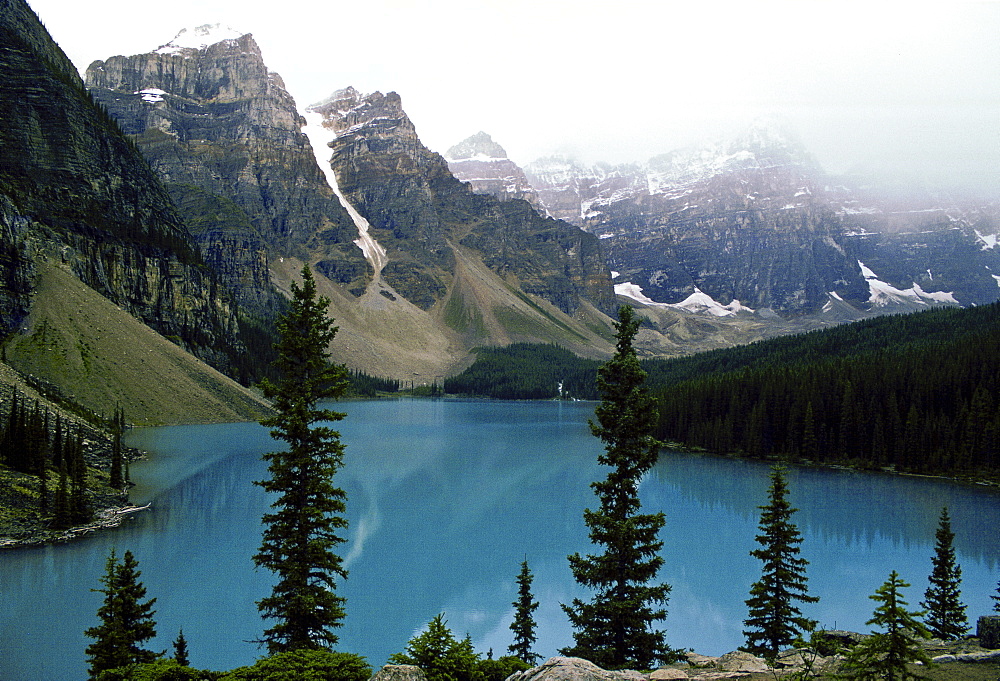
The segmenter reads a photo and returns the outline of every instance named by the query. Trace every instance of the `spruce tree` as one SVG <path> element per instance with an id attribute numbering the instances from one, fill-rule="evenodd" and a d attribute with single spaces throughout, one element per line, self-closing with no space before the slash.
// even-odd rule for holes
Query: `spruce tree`
<path id="1" fill-rule="evenodd" d="M 568 558 L 575 581 L 596 592 L 590 603 L 575 598 L 571 605 L 562 605 L 574 629 L 575 645 L 560 652 L 585 658 L 606 669 L 651 668 L 658 662 L 673 660 L 677 654 L 666 645 L 664 632 L 653 625 L 667 617 L 665 607 L 671 587 L 667 584 L 651 584 L 664 561 L 659 554 L 662 544 L 657 535 L 665 523 L 664 513 L 642 514 L 638 491 L 639 480 L 655 465 L 661 445 L 652 435 L 658 417 L 655 402 L 644 387 L 645 374 L 631 345 L 640 323 L 630 306 L 620 307 L 615 355 L 598 370 L 597 385 L 603 399 L 595 411 L 597 423 L 590 421 L 591 432 L 605 443 L 605 450 L 598 458 L 598 462 L 611 468 L 606 479 L 592 484 L 601 504 L 597 511 L 585 509 L 584 518 L 592 544 L 604 546 L 604 554 L 582 556 L 573 553 Z"/>
<path id="2" fill-rule="evenodd" d="M 961 567 L 957 564 L 953 541 L 954 537 L 947 508 L 943 507 L 936 535 L 935 553 L 932 559 L 932 571 L 929 577 L 929 586 L 925 592 L 925 601 L 920 604 L 927 612 L 923 622 L 935 637 L 946 640 L 961 638 L 970 630 L 965 612 L 966 607 L 960 600 Z"/>
<path id="3" fill-rule="evenodd" d="M 173 645 L 174 653 L 173 658 L 180 666 L 189 666 L 190 663 L 188 653 L 188 648 L 186 639 L 183 633 L 183 629 L 180 629 L 177 638 L 174 640 Z"/>
<path id="4" fill-rule="evenodd" d="M 344 599 L 334 593 L 337 577 L 346 578 L 347 572 L 334 548 L 346 540 L 340 533 L 347 527 L 344 491 L 334 486 L 333 476 L 342 465 L 344 448 L 336 431 L 317 422 L 341 420 L 345 414 L 317 408 L 318 400 L 342 396 L 348 384 L 345 368 L 330 364 L 327 348 L 337 330 L 325 315 L 329 300 L 317 296 L 315 282 L 308 266 L 302 269 L 302 286 L 292 283 L 292 298 L 287 314 L 279 320 L 275 367 L 281 375 L 276 384 L 266 380 L 261 385 L 266 396 L 272 398 L 276 414 L 260 422 L 271 429 L 271 437 L 286 442 L 287 448 L 265 454 L 270 478 L 255 483 L 277 496 L 262 520 L 264 527 L 261 547 L 253 559 L 256 565 L 272 571 L 278 577 L 270 595 L 257 602 L 262 617 L 274 620 L 274 625 L 264 631 L 263 640 L 272 654 L 291 650 L 329 647 L 339 639 L 330 629 L 343 625 Z"/>
<path id="5" fill-rule="evenodd" d="M 993 605 L 993 611 L 1000 613 L 1000 582 L 998 582 L 996 593 L 997 594 L 990 597 L 997 602 Z"/>
<path id="6" fill-rule="evenodd" d="M 123 470 L 123 462 L 122 439 L 125 423 L 123 410 L 117 407 L 111 424 L 112 446 L 109 479 L 109 485 L 115 489 L 122 490 L 125 486 L 125 482 Z"/>
<path id="7" fill-rule="evenodd" d="M 405 664 L 417 666 L 423 671 L 428 681 L 481 681 L 481 675 L 478 668 L 480 660 L 473 650 L 471 640 L 467 637 L 462 641 L 456 640 L 447 624 L 443 614 L 439 614 L 430 621 L 426 630 L 413 637 L 408 643 L 405 652 L 392 654 L 389 659 L 389 664 Z"/>
<path id="8" fill-rule="evenodd" d="M 909 671 L 907 665 L 913 663 L 929 664 L 931 660 L 916 639 L 929 637 L 929 632 L 917 618 L 924 613 L 907 611 L 900 589 L 911 586 L 900 578 L 896 571 L 892 571 L 889 578 L 870 598 L 880 604 L 867 624 L 882 627 L 884 631 L 874 633 L 854 646 L 847 655 L 841 669 L 845 678 L 863 681 L 904 681 L 924 678 Z"/>
<path id="9" fill-rule="evenodd" d="M 104 602 L 97 612 L 100 624 L 85 631 L 86 636 L 96 640 L 86 648 L 91 679 L 96 679 L 103 671 L 124 667 L 129 665 L 149 663 L 156 659 L 156 654 L 139 646 L 155 636 L 155 627 L 153 606 L 155 598 L 143 602 L 147 590 L 139 579 L 141 572 L 137 569 L 138 564 L 130 551 L 126 551 L 120 564 L 113 548 L 107 558 L 105 575 L 100 579 L 105 588 L 92 590 L 104 594 Z"/>
<path id="10" fill-rule="evenodd" d="M 510 627 L 514 635 L 514 643 L 507 648 L 509 652 L 528 664 L 533 665 L 540 656 L 531 650 L 536 639 L 533 612 L 539 607 L 539 603 L 533 600 L 531 589 L 533 578 L 526 559 L 521 565 L 521 570 L 517 578 L 518 588 L 518 597 L 512 604 L 515 608 L 514 619 Z"/>
<path id="11" fill-rule="evenodd" d="M 743 632 L 747 639 L 746 651 L 771 660 L 775 659 L 780 650 L 795 641 L 803 631 L 810 631 L 815 624 L 804 617 L 792 601 L 815 603 L 819 598 L 807 595 L 805 568 L 809 562 L 799 556 L 801 537 L 795 524 L 791 522 L 792 515 L 797 509 L 791 507 L 786 497 L 788 490 L 782 466 L 774 466 L 772 470 L 768 505 L 758 507 L 762 511 L 759 526 L 760 533 L 754 538 L 762 546 L 749 554 L 763 562 L 762 577 L 750 587 L 750 598 L 746 601 L 750 616 L 743 622 L 748 628 Z"/>

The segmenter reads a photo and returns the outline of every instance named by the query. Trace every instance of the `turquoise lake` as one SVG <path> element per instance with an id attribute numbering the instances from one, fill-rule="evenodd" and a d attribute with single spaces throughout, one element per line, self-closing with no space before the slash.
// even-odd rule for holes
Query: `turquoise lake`
<path id="1" fill-rule="evenodd" d="M 337 425 L 346 446 L 346 463 L 336 480 L 348 493 L 349 541 L 341 548 L 351 575 L 337 589 L 348 601 L 338 649 L 363 654 L 376 669 L 437 614 L 443 612 L 457 638 L 469 634 L 479 653 L 506 654 L 520 562 L 526 558 L 534 575 L 538 653 L 547 658 L 573 641 L 561 604 L 588 594 L 574 583 L 565 556 L 591 552 L 581 512 L 597 502 L 589 483 L 606 475 L 595 459 L 602 446 L 586 427 L 595 403 L 404 400 L 342 402 L 334 407 L 349 415 Z M 269 501 L 254 481 L 267 475 L 259 455 L 276 445 L 260 425 L 242 423 L 133 430 L 128 443 L 155 453 L 150 460 L 132 465 L 132 501 L 152 505 L 119 528 L 70 544 L 0 553 L 0 679 L 38 681 L 86 679 L 84 628 L 94 625 L 102 594 L 95 593 L 110 547 L 135 553 L 149 597 L 156 597 L 157 638 L 148 647 L 165 651 L 183 627 L 193 666 L 219 670 L 252 663 L 262 652 L 253 642 L 264 630 L 254 602 L 269 592 L 271 574 L 254 568 L 250 558 L 260 543 L 260 518 Z M 1000 491 L 928 478 L 792 467 L 787 476 L 808 569 L 810 593 L 822 599 L 802 611 L 825 627 L 864 631 L 875 603 L 868 598 L 895 568 L 912 586 L 904 593 L 913 610 L 923 598 L 940 510 L 949 507 L 970 622 L 991 611 L 1000 573 Z M 665 627 L 670 645 L 718 655 L 740 646 L 749 587 L 760 575 L 760 562 L 750 557 L 770 470 L 765 463 L 666 452 L 640 488 L 645 511 L 666 513 L 661 580 L 673 585 Z"/>

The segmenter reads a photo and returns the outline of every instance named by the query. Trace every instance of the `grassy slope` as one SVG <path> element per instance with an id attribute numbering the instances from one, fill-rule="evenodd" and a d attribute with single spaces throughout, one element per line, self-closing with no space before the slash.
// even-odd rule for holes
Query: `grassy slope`
<path id="1" fill-rule="evenodd" d="M 165 339 L 82 283 L 66 270 L 52 263 L 39 265 L 39 276 L 26 331 L 13 337 L 6 346 L 7 361 L 12 367 L 58 386 L 66 397 L 97 413 L 111 414 L 118 404 L 124 409 L 127 421 L 139 425 L 203 422 L 216 422 L 255 419 L 266 411 L 266 405 L 260 398 Z"/>

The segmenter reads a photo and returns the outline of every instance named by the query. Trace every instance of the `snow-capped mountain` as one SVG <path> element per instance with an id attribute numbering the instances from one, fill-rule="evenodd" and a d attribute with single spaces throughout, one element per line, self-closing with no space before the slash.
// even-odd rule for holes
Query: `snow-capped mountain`
<path id="1" fill-rule="evenodd" d="M 707 295 L 726 313 L 737 302 L 741 309 L 774 310 L 785 316 L 824 312 L 832 300 L 866 311 L 886 309 L 883 305 L 980 304 L 1000 298 L 995 273 L 1000 273 L 1000 261 L 994 248 L 1000 228 L 1000 209 L 994 204 L 961 201 L 934 191 L 889 192 L 860 178 L 829 178 L 791 131 L 774 120 L 761 120 L 737 136 L 659 155 L 642 164 L 585 166 L 565 157 L 543 158 L 524 169 L 549 213 L 587 229 L 600 237 L 621 292 L 642 289 L 641 299 L 675 305 Z M 866 261 L 898 295 L 872 297 L 870 277 L 857 263 Z"/>
<path id="2" fill-rule="evenodd" d="M 514 198 L 526 200 L 538 209 L 544 210 L 524 172 L 519 166 L 509 159 L 504 148 L 492 140 L 491 136 L 481 131 L 449 149 L 444 156 L 448 163 L 449 169 L 456 178 L 471 185 L 473 191 L 479 194 L 490 194 L 502 200 Z"/>

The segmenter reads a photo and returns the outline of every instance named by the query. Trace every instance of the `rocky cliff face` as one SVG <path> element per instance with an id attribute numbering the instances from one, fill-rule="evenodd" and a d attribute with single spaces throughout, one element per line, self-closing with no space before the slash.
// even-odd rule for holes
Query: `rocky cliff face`
<path id="1" fill-rule="evenodd" d="M 237 314 L 224 290 L 201 263 L 192 239 L 168 195 L 137 149 L 122 134 L 116 122 L 92 101 L 76 71 L 53 42 L 29 7 L 20 0 L 0 0 L 0 68 L 4 74 L 0 97 L 0 235 L 4 238 L 0 264 L 4 277 L 4 333 L 17 331 L 29 304 L 34 264 L 42 258 L 57 262 L 94 289 L 165 336 L 171 336 L 189 350 L 225 370 L 234 370 L 234 360 L 246 350 L 236 336 Z"/>
<path id="2" fill-rule="evenodd" d="M 505 200 L 513 198 L 527 201 L 535 208 L 544 214 L 544 209 L 522 169 L 508 158 L 506 151 L 485 132 L 479 132 L 449 149 L 444 155 L 448 163 L 449 169 L 456 178 L 469 184 L 475 193 L 492 195 L 501 200 Z"/>
<path id="3" fill-rule="evenodd" d="M 510 285 L 551 302 L 563 312 L 574 313 L 584 300 L 606 311 L 612 311 L 616 304 L 598 239 L 563 222 L 540 216 L 527 202 L 478 195 L 452 175 L 444 158 L 423 146 L 396 93 L 362 95 L 350 87 L 311 109 L 323 114 L 328 126 L 336 132 L 332 161 L 342 193 L 370 222 L 372 235 L 387 250 L 387 262 L 381 275 L 396 291 L 424 310 L 443 299 L 454 281 L 457 248 L 472 249 L 492 271 L 503 277 Z"/>
<path id="4" fill-rule="evenodd" d="M 992 275 L 1000 266 L 987 235 L 997 233 L 995 222 L 978 212 L 974 223 L 955 218 L 956 211 L 932 210 L 922 204 L 907 210 L 849 188 L 835 186 L 791 135 L 770 123 L 760 123 L 732 140 L 664 154 L 642 165 L 584 167 L 563 159 L 546 159 L 525 169 L 550 213 L 563 215 L 601 238 L 620 287 L 629 284 L 647 298 L 660 303 L 680 304 L 705 295 L 718 303 L 774 311 L 786 317 L 818 313 L 845 302 L 862 315 L 887 303 L 877 292 L 888 286 L 914 295 L 891 296 L 893 305 L 946 303 L 975 304 L 996 300 L 1000 292 Z"/>
<path id="5" fill-rule="evenodd" d="M 87 87 L 119 122 L 166 184 L 201 247 L 206 260 L 239 295 L 242 302 L 257 309 L 267 308 L 271 294 L 267 265 L 268 257 L 294 256 L 320 263 L 335 280 L 360 293 L 369 274 L 362 252 L 352 242 L 359 236 L 353 223 L 328 186 L 302 128 L 305 123 L 278 75 L 268 71 L 253 37 L 212 25 L 180 33 L 172 42 L 149 53 L 94 62 L 87 70 Z"/>

